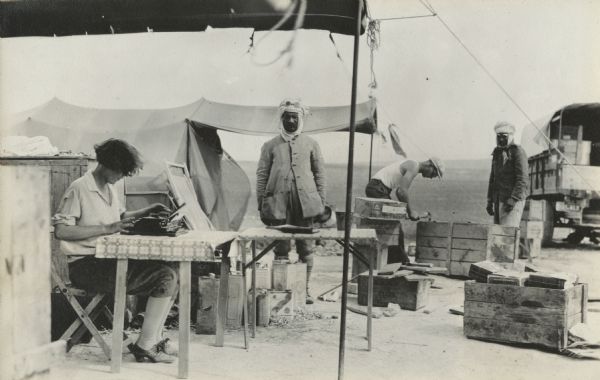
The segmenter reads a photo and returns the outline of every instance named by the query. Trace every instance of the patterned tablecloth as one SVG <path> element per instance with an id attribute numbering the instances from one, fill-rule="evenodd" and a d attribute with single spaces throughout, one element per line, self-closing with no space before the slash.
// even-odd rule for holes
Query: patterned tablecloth
<path id="1" fill-rule="evenodd" d="M 148 259 L 170 261 L 215 261 L 215 248 L 221 244 L 234 240 L 238 236 L 238 232 L 228 231 L 191 231 L 175 237 L 161 236 L 123 235 L 116 234 L 102 237 L 97 240 L 95 256 L 101 258 L 122 258 L 143 260 Z"/>

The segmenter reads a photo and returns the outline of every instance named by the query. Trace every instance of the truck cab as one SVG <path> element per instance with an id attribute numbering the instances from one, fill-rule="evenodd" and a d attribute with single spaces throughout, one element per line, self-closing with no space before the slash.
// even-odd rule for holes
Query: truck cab
<path id="1" fill-rule="evenodd" d="M 576 245 L 586 237 L 598 245 L 600 234 L 600 103 L 569 104 L 555 112 L 545 126 L 544 132 L 547 149 L 538 154 L 529 157 L 530 191 L 530 199 L 544 202 L 544 237 L 542 243 L 551 242 L 554 227 L 571 227 L 573 231 L 565 240 Z"/>

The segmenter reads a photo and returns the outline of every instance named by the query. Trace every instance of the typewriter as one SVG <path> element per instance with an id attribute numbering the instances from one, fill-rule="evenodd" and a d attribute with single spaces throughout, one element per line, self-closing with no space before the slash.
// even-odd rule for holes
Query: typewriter
<path id="1" fill-rule="evenodd" d="M 186 225 L 184 216 L 179 215 L 179 210 L 185 205 L 182 205 L 170 214 L 171 215 L 166 216 L 152 215 L 135 220 L 133 226 L 126 229 L 126 231 L 121 233 L 128 235 L 140 235 L 163 236 L 175 236 L 180 229 Z"/>
<path id="2" fill-rule="evenodd" d="M 151 216 L 136 219 L 132 227 L 128 228 L 123 234 L 132 235 L 141 235 L 164 236 L 175 236 L 178 230 L 183 226 L 183 222 L 181 219 L 175 220 L 171 220 L 167 217 Z"/>

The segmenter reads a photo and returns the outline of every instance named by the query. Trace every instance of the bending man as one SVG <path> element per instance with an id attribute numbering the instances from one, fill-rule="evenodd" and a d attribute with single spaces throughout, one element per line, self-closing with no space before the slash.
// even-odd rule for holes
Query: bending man
<path id="1" fill-rule="evenodd" d="M 378 171 L 371 179 L 367 185 L 365 191 L 367 197 L 393 200 L 406 203 L 408 215 L 411 220 L 415 221 L 419 219 L 419 215 L 412 210 L 409 198 L 409 189 L 414 179 L 420 174 L 426 178 L 442 178 L 444 169 L 443 164 L 439 158 L 432 158 L 426 161 L 420 162 L 412 160 L 399 161 L 386 166 Z M 405 250 L 403 230 L 400 225 L 399 236 L 399 246 L 402 264 L 410 262 Z"/>

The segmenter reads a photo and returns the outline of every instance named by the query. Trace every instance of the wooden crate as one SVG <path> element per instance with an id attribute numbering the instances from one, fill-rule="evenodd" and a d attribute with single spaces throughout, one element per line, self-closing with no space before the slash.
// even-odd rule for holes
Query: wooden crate
<path id="1" fill-rule="evenodd" d="M 256 274 L 256 289 L 272 289 L 272 276 L 270 268 L 266 267 L 266 268 L 255 268 Z M 246 274 L 247 289 L 250 290 L 252 289 L 252 275 L 251 270 L 248 270 Z"/>
<path id="2" fill-rule="evenodd" d="M 66 353 L 66 342 L 62 341 L 51 343 L 50 304 L 50 241 L 48 233 L 50 226 L 50 175 L 49 168 L 31 167 L 2 162 L 0 166 L 0 234 L 0 335 L 2 339 L 2 353 L 0 357 L 0 378 L 10 380 L 18 380 L 28 378 L 39 378 L 38 374 L 47 373 L 54 362 Z"/>
<path id="3" fill-rule="evenodd" d="M 306 282 L 307 268 L 305 263 L 296 263 L 292 264 L 286 261 L 281 261 L 273 260 L 272 277 L 272 288 L 279 291 L 290 290 L 293 292 L 294 303 L 296 307 L 305 307 L 306 299 L 307 294 L 306 289 Z"/>
<path id="4" fill-rule="evenodd" d="M 450 276 L 468 276 L 471 263 L 487 260 L 499 262 L 514 262 L 518 251 L 519 232 L 518 228 L 489 224 L 458 223 L 448 222 L 417 222 L 416 262 L 431 263 L 436 266 L 447 268 Z"/>
<path id="5" fill-rule="evenodd" d="M 395 220 L 405 219 L 407 214 L 407 207 L 406 203 L 394 201 L 389 199 L 384 199 L 361 197 L 355 197 L 354 215 L 364 218 L 390 219 Z"/>
<path id="6" fill-rule="evenodd" d="M 88 171 L 89 163 L 94 162 L 94 160 L 84 156 L 50 156 L 48 157 L 4 157 L 0 158 L 0 164 L 5 165 L 34 166 L 49 169 L 50 173 L 50 186 L 49 190 L 50 204 L 49 215 L 50 217 L 56 213 L 65 192 L 68 187 L 73 181 L 82 176 Z M 53 227 L 47 228 L 50 234 L 52 267 L 62 279 L 68 279 L 68 264 L 65 256 L 60 253 L 59 241 L 54 238 Z M 52 286 L 57 285 L 52 282 Z"/>
<path id="7" fill-rule="evenodd" d="M 542 221 L 522 220 L 520 223 L 520 237 L 526 239 L 542 239 L 544 231 L 544 222 Z"/>
<path id="8" fill-rule="evenodd" d="M 293 292 L 290 290 L 276 291 L 278 290 L 267 290 L 266 292 L 262 292 L 257 295 L 257 326 L 268 326 L 269 322 L 271 318 L 275 319 L 279 317 L 286 317 L 294 315 L 294 307 Z"/>
<path id="9" fill-rule="evenodd" d="M 522 221 L 544 221 L 546 212 L 545 207 L 546 209 L 546 201 L 540 200 L 527 199 L 524 208 L 522 216 Z"/>
<path id="10" fill-rule="evenodd" d="M 198 309 L 196 312 L 196 334 L 216 334 L 216 325 L 218 298 L 220 283 L 220 279 L 213 277 L 203 276 L 198 278 L 199 290 L 198 289 L 199 296 Z M 240 327 L 242 323 L 243 307 L 243 279 L 241 275 L 230 275 L 228 283 L 227 315 L 226 326 L 234 328 Z"/>
<path id="11" fill-rule="evenodd" d="M 411 310 L 417 310 L 426 306 L 427 304 L 430 285 L 434 281 L 431 277 L 413 274 L 401 277 L 396 277 L 393 275 L 374 275 L 373 282 L 373 306 L 380 307 L 387 307 L 389 303 L 394 303 L 399 305 L 402 309 Z M 363 274 L 358 277 L 358 304 L 362 306 L 366 306 L 368 302 L 368 275 Z"/>
<path id="12" fill-rule="evenodd" d="M 356 228 L 375 229 L 377 237 L 377 243 L 369 245 L 359 244 L 354 244 L 355 247 L 368 261 L 369 255 L 373 255 L 374 259 L 375 269 L 379 269 L 389 263 L 398 262 L 393 254 L 390 256 L 390 247 L 398 245 L 400 231 L 402 227 L 400 220 L 387 220 L 356 217 Z M 368 267 L 354 256 L 352 256 L 352 277 L 369 269 Z"/>
<path id="13" fill-rule="evenodd" d="M 464 319 L 464 333 L 467 337 L 509 343 L 538 345 L 559 351 L 566 347 L 568 340 L 568 332 L 571 327 L 580 322 L 586 322 L 587 300 L 587 284 L 580 284 L 564 290 L 479 283 L 468 280 L 465 284 Z"/>

